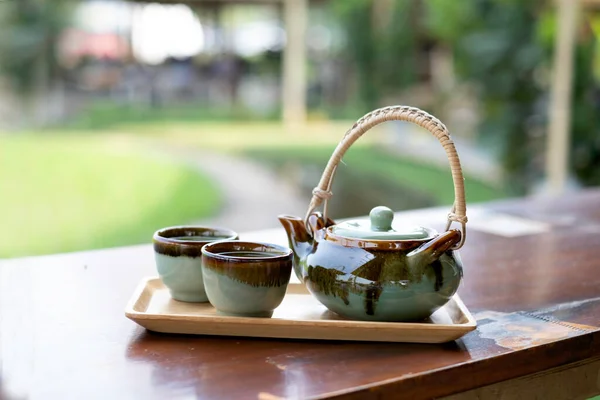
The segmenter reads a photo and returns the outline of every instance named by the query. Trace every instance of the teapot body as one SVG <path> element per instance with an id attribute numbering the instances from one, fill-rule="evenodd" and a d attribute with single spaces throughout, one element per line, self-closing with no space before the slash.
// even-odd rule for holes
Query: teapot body
<path id="1" fill-rule="evenodd" d="M 463 275 L 462 262 L 457 251 L 447 250 L 432 257 L 421 254 L 414 255 L 414 251 L 421 245 L 417 242 L 402 249 L 391 249 L 371 248 L 363 242 L 356 246 L 349 246 L 339 242 L 328 240 L 321 236 L 315 243 L 311 253 L 299 260 L 298 272 L 310 293 L 330 310 L 344 317 L 355 320 L 399 322 L 417 321 L 425 319 L 448 302 L 458 289 Z"/>
<path id="2" fill-rule="evenodd" d="M 335 148 L 312 195 L 307 211 L 303 219 L 286 215 L 278 217 L 288 236 L 288 242 L 294 253 L 294 272 L 305 284 L 312 295 L 333 312 L 352 319 L 378 321 L 410 321 L 423 320 L 447 303 L 457 291 L 463 275 L 462 263 L 457 252 L 465 243 L 467 222 L 464 178 L 455 146 L 446 127 L 435 117 L 414 107 L 400 105 L 381 108 L 368 113 L 355 122 Z M 409 227 L 404 220 L 394 221 L 395 214 L 389 207 L 379 206 L 372 209 L 368 219 L 355 219 L 337 224 L 328 218 L 328 201 L 332 196 L 333 178 L 347 150 L 372 127 L 390 120 L 411 122 L 427 130 L 436 137 L 445 150 L 451 170 L 455 196 L 451 211 L 447 216 L 446 231 L 439 235 L 431 229 L 420 227 Z M 450 229 L 453 223 L 460 224 L 461 230 Z M 316 211 L 322 204 L 323 214 Z"/>

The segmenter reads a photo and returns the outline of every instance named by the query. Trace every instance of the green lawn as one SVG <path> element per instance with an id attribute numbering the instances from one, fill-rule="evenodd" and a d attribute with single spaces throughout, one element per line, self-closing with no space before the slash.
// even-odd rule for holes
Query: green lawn
<path id="1" fill-rule="evenodd" d="M 219 207 L 220 195 L 213 182 L 195 171 L 169 161 L 150 158 L 137 153 L 129 141 L 109 140 L 100 136 L 82 136 L 27 135 L 0 137 L 0 204 L 2 227 L 0 231 L 0 258 L 72 251 L 150 242 L 153 231 L 163 226 L 182 223 L 213 214 Z"/>

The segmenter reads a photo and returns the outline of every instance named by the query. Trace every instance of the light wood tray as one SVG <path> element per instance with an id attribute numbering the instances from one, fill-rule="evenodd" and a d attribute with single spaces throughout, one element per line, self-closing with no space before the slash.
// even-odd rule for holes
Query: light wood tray
<path id="1" fill-rule="evenodd" d="M 442 343 L 457 339 L 476 328 L 476 322 L 457 294 L 445 306 L 434 313 L 428 320 L 417 323 L 405 323 L 371 322 L 347 320 L 328 310 L 311 295 L 307 291 L 302 284 L 290 283 L 285 297 L 282 303 L 275 311 L 272 318 L 255 318 L 224 316 L 217 315 L 211 303 L 187 303 L 173 300 L 168 291 L 159 278 L 145 278 L 139 285 L 126 308 L 125 315 L 133 321 L 151 331 L 169 333 L 211 335 L 304 339 L 372 341 L 429 343 Z"/>

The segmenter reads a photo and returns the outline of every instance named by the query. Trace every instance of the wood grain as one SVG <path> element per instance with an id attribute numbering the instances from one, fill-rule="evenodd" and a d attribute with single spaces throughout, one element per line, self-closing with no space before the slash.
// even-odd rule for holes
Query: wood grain
<path id="1" fill-rule="evenodd" d="M 443 400 L 478 400 L 497 399 L 528 400 L 534 398 L 541 398 L 545 400 L 579 399 L 584 400 L 589 399 L 600 392 L 600 358 L 589 361 L 579 362 L 562 366 L 557 368 L 491 385 L 443 398 Z"/>
<path id="2" fill-rule="evenodd" d="M 548 232 L 514 237 L 497 236 L 472 229 L 461 253 L 465 269 L 465 280 L 458 293 L 478 322 L 478 328 L 457 341 L 441 344 L 378 343 L 174 335 L 148 332 L 123 315 L 123 311 L 142 277 L 156 275 L 151 245 L 0 261 L 0 349 L 2 398 L 53 399 L 161 399 L 168 398 L 239 399 L 276 398 L 426 398 L 447 396 L 571 364 L 593 359 L 600 354 L 600 257 L 600 190 L 591 190 L 558 198 L 513 200 L 482 205 L 484 209 L 546 222 L 552 227 Z M 259 238 L 278 243 L 286 241 L 282 228 L 269 231 L 239 234 L 245 241 Z M 415 216 L 423 224 L 443 229 L 445 208 L 441 218 L 426 218 L 429 212 L 414 211 L 400 214 L 407 220 Z M 506 327 L 504 335 L 495 334 L 502 325 Z M 515 329 L 510 321 L 520 323 Z"/>

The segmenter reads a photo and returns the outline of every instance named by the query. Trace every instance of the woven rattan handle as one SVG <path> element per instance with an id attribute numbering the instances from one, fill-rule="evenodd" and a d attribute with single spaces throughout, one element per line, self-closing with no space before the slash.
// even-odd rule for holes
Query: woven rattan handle
<path id="1" fill-rule="evenodd" d="M 322 175 L 320 182 L 314 190 L 305 219 L 305 223 L 309 231 L 308 219 L 312 212 L 324 202 L 323 211 L 323 218 L 327 221 L 327 202 L 332 195 L 331 188 L 337 166 L 350 146 L 359 138 L 371 128 L 386 121 L 394 120 L 412 122 L 428 130 L 439 140 L 446 152 L 450 165 L 454 185 L 455 199 L 452 209 L 448 216 L 447 231 L 453 222 L 461 223 L 462 231 L 461 241 L 453 249 L 457 249 L 463 246 L 466 238 L 466 226 L 467 220 L 464 187 L 464 180 L 458 155 L 448 130 L 440 120 L 417 108 L 405 106 L 392 106 L 375 110 L 367 114 L 357 121 L 345 135 L 334 151 Z"/>

